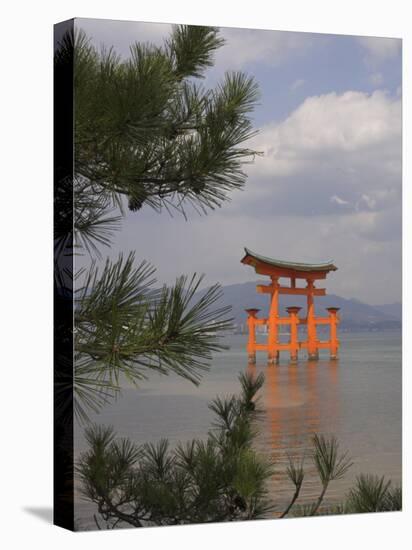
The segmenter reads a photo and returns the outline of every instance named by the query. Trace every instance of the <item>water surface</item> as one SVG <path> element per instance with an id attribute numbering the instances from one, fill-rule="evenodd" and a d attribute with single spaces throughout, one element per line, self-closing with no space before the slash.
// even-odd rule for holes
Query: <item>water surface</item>
<path id="1" fill-rule="evenodd" d="M 342 333 L 340 357 L 338 361 L 329 361 L 327 351 L 322 352 L 319 362 L 307 362 L 302 358 L 296 366 L 289 364 L 287 354 L 282 355 L 279 366 L 267 366 L 265 353 L 258 354 L 256 366 L 248 367 L 245 346 L 247 336 L 235 335 L 226 338 L 228 350 L 215 355 L 210 371 L 206 373 L 199 387 L 177 377 L 152 375 L 139 389 L 126 388 L 118 399 L 91 419 L 96 422 L 114 427 L 119 436 L 127 436 L 137 443 L 154 442 L 163 437 L 169 438 L 171 444 L 197 437 L 206 437 L 213 416 L 206 405 L 217 395 L 228 395 L 239 391 L 238 374 L 248 369 L 265 375 L 265 384 L 260 393 L 260 403 L 264 413 L 258 424 L 260 434 L 255 446 L 262 452 L 271 456 L 276 462 L 276 472 L 270 484 L 271 495 L 281 511 L 294 491 L 285 475 L 288 454 L 297 457 L 306 456 L 306 475 L 301 502 L 308 503 L 317 497 L 320 487 L 310 457 L 311 439 L 314 433 L 336 434 L 342 449 L 347 449 L 355 464 L 343 479 L 333 483 L 328 492 L 327 504 L 339 503 L 360 472 L 384 475 L 399 485 L 401 477 L 401 333 L 397 331 Z M 76 505 L 77 524 L 83 528 L 96 528 L 92 518 L 94 507 L 77 497 Z M 75 430 L 75 446 L 76 456 L 86 448 L 82 427 L 76 425 Z"/>

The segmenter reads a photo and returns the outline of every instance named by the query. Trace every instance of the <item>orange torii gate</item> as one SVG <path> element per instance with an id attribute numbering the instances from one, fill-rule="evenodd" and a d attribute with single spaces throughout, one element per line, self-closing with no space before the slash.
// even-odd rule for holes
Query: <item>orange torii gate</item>
<path id="1" fill-rule="evenodd" d="M 339 308 L 328 307 L 329 317 L 316 317 L 314 306 L 314 297 L 327 295 L 325 288 L 315 288 L 315 280 L 326 279 L 327 274 L 331 271 L 336 271 L 337 267 L 331 262 L 319 264 L 296 263 L 277 260 L 259 255 L 245 248 L 245 254 L 240 263 L 252 266 L 257 274 L 269 276 L 271 280 L 270 285 L 257 285 L 257 292 L 270 294 L 270 305 L 268 318 L 257 318 L 259 309 L 247 309 L 249 337 L 247 349 L 250 363 L 256 363 L 256 351 L 268 351 L 268 363 L 273 364 L 278 363 L 280 351 L 289 351 L 291 362 L 297 362 L 299 349 L 306 349 L 309 360 L 315 360 L 319 358 L 319 349 L 330 349 L 330 359 L 337 359 L 339 344 L 337 336 L 338 314 Z M 300 307 L 287 307 L 288 317 L 279 317 L 279 294 L 303 295 L 307 297 L 307 315 L 304 319 L 299 317 Z M 265 325 L 268 329 L 267 344 L 256 344 L 256 325 Z M 316 325 L 330 325 L 330 341 L 319 341 L 317 337 Z M 290 325 L 290 339 L 288 343 L 281 343 L 278 338 L 280 325 Z M 298 324 L 307 325 L 307 341 L 298 341 Z M 302 288 L 296 286 L 296 279 L 306 279 L 306 287 Z M 290 286 L 281 286 L 279 278 L 290 278 Z"/>

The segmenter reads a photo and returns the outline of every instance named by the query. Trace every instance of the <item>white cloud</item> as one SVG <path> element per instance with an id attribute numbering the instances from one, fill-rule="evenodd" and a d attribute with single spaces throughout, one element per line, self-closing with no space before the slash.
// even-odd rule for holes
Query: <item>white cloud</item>
<path id="1" fill-rule="evenodd" d="M 266 127 L 258 140 L 264 140 L 268 138 L 271 143 L 270 148 L 280 149 L 290 157 L 297 157 L 296 151 L 314 153 L 334 150 L 347 151 L 357 151 L 378 144 L 391 142 L 400 135 L 401 121 L 400 101 L 391 99 L 385 92 L 377 91 L 370 95 L 362 92 L 349 91 L 339 95 L 334 93 L 307 98 L 283 123 Z"/>
<path id="2" fill-rule="evenodd" d="M 304 85 L 305 81 L 304 79 L 297 79 L 292 83 L 290 87 L 291 91 L 294 91 L 300 88 Z"/>
<path id="3" fill-rule="evenodd" d="M 234 69 L 239 69 L 252 62 L 263 62 L 272 66 L 276 66 L 292 55 L 303 55 L 316 43 L 323 39 L 317 35 L 316 41 L 313 36 L 307 33 L 266 30 L 222 28 L 222 35 L 226 40 L 226 44 L 216 53 L 216 66 L 219 68 L 229 66 Z"/>
<path id="4" fill-rule="evenodd" d="M 365 62 L 375 64 L 394 58 L 401 52 L 402 42 L 400 39 L 392 38 L 366 37 L 358 37 L 359 43 L 365 48 L 366 52 Z"/>
<path id="5" fill-rule="evenodd" d="M 380 170 L 399 172 L 400 139 L 401 133 L 401 105 L 398 98 L 394 99 L 380 90 L 370 94 L 361 92 L 349 91 L 339 95 L 334 93 L 307 98 L 284 122 L 264 126 L 253 141 L 252 146 L 265 154 L 262 158 L 257 158 L 253 168 L 255 174 L 274 177 L 295 174 L 309 170 L 316 171 L 342 160 L 341 166 L 349 179 L 356 177 L 356 164 L 365 159 L 375 157 L 379 160 Z M 351 160 L 356 161 L 354 166 Z"/>
<path id="6" fill-rule="evenodd" d="M 351 204 L 337 195 L 333 195 L 330 200 L 331 202 L 342 206 L 343 206 Z"/>
<path id="7" fill-rule="evenodd" d="M 248 169 L 248 180 L 245 193 L 241 194 L 227 211 L 227 215 L 246 213 L 252 219 L 255 215 L 266 220 L 281 216 L 283 220 L 295 217 L 300 219 L 311 218 L 322 224 L 326 216 L 333 216 L 335 227 L 340 219 L 352 219 L 351 226 L 343 225 L 341 231 L 354 231 L 363 240 L 384 240 L 400 238 L 399 220 L 401 209 L 401 101 L 379 90 L 371 94 L 349 91 L 341 94 L 332 93 L 308 98 L 282 122 L 265 125 L 251 143 L 252 147 L 263 152 Z"/>

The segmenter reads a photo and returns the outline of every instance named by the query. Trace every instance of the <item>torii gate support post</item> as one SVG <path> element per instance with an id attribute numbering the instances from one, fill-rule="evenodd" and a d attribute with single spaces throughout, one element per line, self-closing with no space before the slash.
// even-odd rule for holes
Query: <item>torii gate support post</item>
<path id="1" fill-rule="evenodd" d="M 271 302 L 270 306 L 268 324 L 269 324 L 268 331 L 268 364 L 271 365 L 277 364 L 279 361 L 278 336 L 278 309 L 279 287 L 278 278 L 274 277 L 271 277 L 272 284 L 271 297 Z"/>
<path id="2" fill-rule="evenodd" d="M 248 355 L 248 360 L 249 364 L 256 364 L 256 320 L 257 322 L 256 315 L 261 310 L 254 308 L 244 310 L 248 313 L 247 323 L 248 327 L 248 335 L 249 333 L 247 349 Z"/>
<path id="3" fill-rule="evenodd" d="M 330 321 L 330 359 L 335 361 L 338 357 L 339 341 L 337 337 L 337 324 L 339 323 L 339 319 L 337 314 L 340 308 L 334 307 L 330 307 L 326 309 L 329 313 Z"/>
<path id="4" fill-rule="evenodd" d="M 314 284 L 312 279 L 307 279 L 307 287 L 308 291 L 307 298 L 307 342 L 308 360 L 318 360 L 319 356 L 317 342 L 316 323 L 315 318 L 314 297 L 313 299 Z"/>
<path id="5" fill-rule="evenodd" d="M 290 363 L 296 363 L 298 359 L 298 351 L 299 347 L 298 336 L 298 327 L 299 321 L 298 314 L 301 309 L 300 307 L 291 306 L 286 308 L 288 313 L 290 317 Z"/>

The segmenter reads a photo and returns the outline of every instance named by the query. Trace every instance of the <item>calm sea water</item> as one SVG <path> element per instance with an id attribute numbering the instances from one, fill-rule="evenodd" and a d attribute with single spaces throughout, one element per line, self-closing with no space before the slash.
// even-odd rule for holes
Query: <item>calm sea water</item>
<path id="1" fill-rule="evenodd" d="M 327 504 L 340 503 L 358 473 L 362 472 L 383 475 L 398 485 L 401 481 L 401 331 L 342 333 L 340 357 L 338 361 L 329 361 L 326 351 L 319 361 L 310 363 L 302 359 L 297 365 L 290 365 L 285 354 L 277 367 L 267 367 L 265 354 L 258 354 L 256 367 L 248 367 L 245 349 L 246 335 L 233 335 L 226 339 L 229 350 L 216 354 L 209 372 L 205 374 L 199 388 L 177 377 L 153 376 L 138 389 L 126 388 L 118 399 L 91 419 L 95 422 L 113 426 L 120 437 L 127 436 L 137 443 L 154 441 L 166 436 L 172 443 L 206 435 L 213 417 L 206 404 L 216 396 L 236 393 L 239 389 L 237 376 L 248 368 L 265 374 L 265 384 L 261 391 L 260 398 L 264 414 L 258 424 L 260 432 L 256 445 L 261 452 L 269 454 L 276 461 L 276 472 L 270 484 L 271 496 L 281 509 L 289 500 L 293 489 L 285 474 L 287 454 L 298 457 L 306 455 L 306 476 L 300 503 L 309 503 L 319 494 L 319 482 L 310 459 L 311 438 L 315 432 L 337 435 L 342 450 L 348 450 L 354 464 L 344 479 L 331 484 L 327 497 Z M 79 528 L 96 528 L 93 519 L 94 507 L 77 496 L 76 507 L 77 524 Z M 86 448 L 82 427 L 75 425 L 75 446 L 76 456 Z"/>

